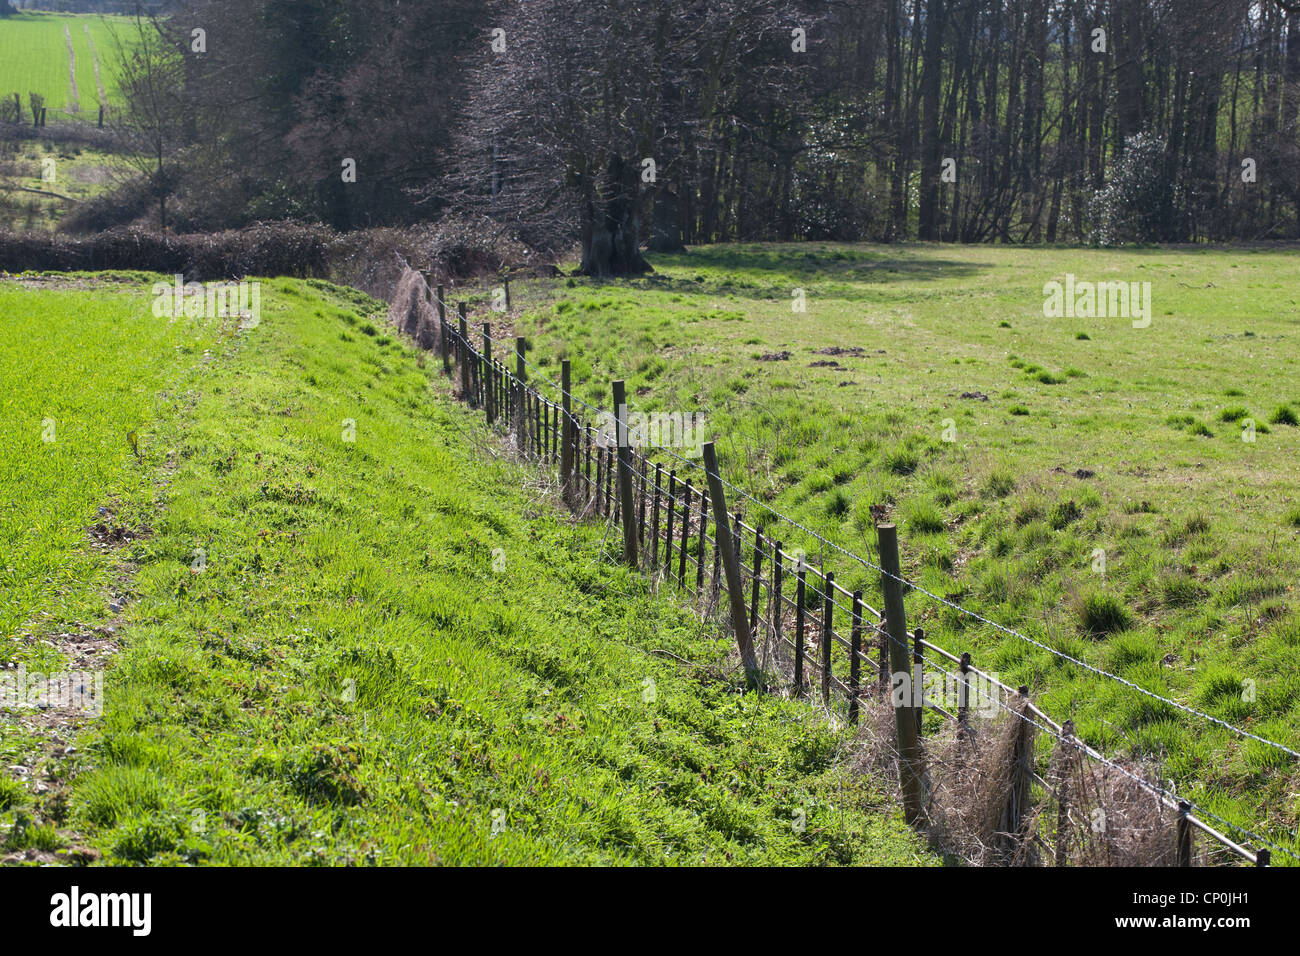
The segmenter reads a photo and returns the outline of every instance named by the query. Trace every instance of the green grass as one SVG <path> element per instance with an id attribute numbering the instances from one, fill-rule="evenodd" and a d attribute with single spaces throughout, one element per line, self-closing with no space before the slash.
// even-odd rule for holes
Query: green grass
<path id="1" fill-rule="evenodd" d="M 109 585 L 112 573 L 97 554 L 84 549 L 87 526 L 103 523 L 146 526 L 152 502 L 150 484 L 127 467 L 134 458 L 126 435 L 141 430 L 154 414 L 158 392 L 182 370 L 197 364 L 214 341 L 214 332 L 187 321 L 156 321 L 136 297 L 116 294 L 108 281 L 93 291 L 45 292 L 9 281 L 0 284 L 0 374 L 0 494 L 7 505 L 0 513 L 0 537 L 5 549 L 0 564 L 0 661 L 17 654 L 17 637 L 26 626 L 40 635 L 56 626 L 43 621 L 96 621 L 104 615 L 100 590 Z M 37 642 L 33 664 L 47 665 Z M 138 278 L 122 276 L 134 288 Z"/>
<path id="2" fill-rule="evenodd" d="M 56 195 L 38 195 L 34 193 L 0 189 L 0 230 L 29 231 L 54 229 L 75 206 L 68 199 L 85 202 L 107 191 L 123 170 L 121 161 L 108 152 L 72 145 L 56 145 L 36 140 L 0 142 L 0 179 L 13 185 Z M 52 183 L 43 177 L 47 168 L 53 171 Z"/>
<path id="3" fill-rule="evenodd" d="M 1120 676 L 1182 701 L 1200 701 L 1211 667 L 1258 685 L 1254 702 L 1212 697 L 1208 710 L 1297 749 L 1300 745 L 1300 631 L 1295 614 L 1265 618 L 1262 602 L 1275 599 L 1295 611 L 1300 546 L 1292 504 L 1300 497 L 1300 435 L 1291 427 L 1243 429 L 1243 418 L 1300 402 L 1300 286 L 1293 249 L 1151 249 L 1134 251 L 909 245 L 880 247 L 812 244 L 714 246 L 652 259 L 656 274 L 631 281 L 541 280 L 516 295 L 537 362 L 554 375 L 561 357 L 571 358 L 580 398 L 608 407 L 610 380 L 624 377 L 640 409 L 703 413 L 729 479 L 762 501 L 869 558 L 876 548 L 868 504 L 884 504 L 901 526 L 904 572 L 938 594 L 962 594 L 964 604 L 1053 647 L 1106 667 L 1109 638 L 1083 636 L 1073 595 L 1102 591 L 1131 611 L 1131 625 L 1159 647 L 1156 663 L 1119 661 Z M 1152 730 L 1150 701 L 910 593 L 909 615 L 933 640 L 1031 688 L 1043 707 L 1109 753 L 1156 761 L 1182 792 L 1243 823 L 1261 824 L 1290 845 L 1300 812 L 1295 764 L 1173 711 L 1166 730 Z M 1151 281 L 1154 310 L 1149 328 L 1134 328 L 1128 318 L 1046 318 L 1042 285 L 1067 273 L 1098 280 Z M 835 508 L 808 481 L 830 461 L 855 477 L 837 486 Z M 830 561 L 840 585 L 879 596 L 876 578 L 864 569 Z M 958 495 L 941 505 L 924 483 L 933 467 L 953 475 Z M 835 357 L 841 368 L 812 367 L 828 346 L 860 350 Z M 944 523 L 947 552 L 936 553 L 932 506 Z M 766 353 L 790 352 L 788 361 L 753 361 L 755 336 Z M 793 288 L 807 289 L 808 312 L 791 313 Z M 789 545 L 818 549 L 787 526 L 779 528 Z M 1270 599 L 1247 583 L 1288 582 Z M 652 379 L 638 371 L 652 357 L 667 364 Z M 1176 575 L 1188 582 L 1166 593 L 1161 583 Z M 944 441 L 945 420 L 955 424 L 956 441 Z M 1094 570 L 1096 551 L 1105 553 L 1104 574 Z M 751 518 L 777 526 L 751 504 Z"/>
<path id="4" fill-rule="evenodd" d="M 24 395 L 5 459 L 21 463 L 0 487 L 7 498 L 33 476 L 49 475 L 14 526 L 46 550 L 45 564 L 21 567 L 22 603 L 9 611 L 5 654 L 32 665 L 41 653 L 28 636 L 86 625 L 92 609 L 51 598 L 40 577 L 55 565 L 73 593 L 132 565 L 117 654 L 106 678 L 105 713 L 82 734 L 76 755 L 53 761 L 54 791 L 25 795 L 7 783 L 10 806 L 0 817 L 17 847 L 68 851 L 88 842 L 110 863 L 355 864 L 727 864 L 934 863 L 883 791 L 845 765 L 851 736 L 804 703 L 740 692 L 730 641 L 610 559 L 602 527 L 570 523 L 538 489 L 535 472 L 476 449 L 479 420 L 451 400 L 439 368 L 388 337 L 347 334 L 358 323 L 379 323 L 376 302 L 317 283 L 278 281 L 264 289 L 261 326 L 234 337 L 155 321 L 139 288 L 112 294 L 0 289 L 5 316 L 17 316 L 4 340 L 3 380 Z M 80 529 L 95 521 L 97 503 L 119 501 L 118 519 L 146 533 L 115 555 L 77 549 Z M 51 407 L 74 421 L 51 449 L 34 443 L 30 422 Z M 0 743 L 4 766 L 34 760 L 29 732 Z M 139 431 L 139 460 L 120 441 L 127 426 Z M 23 559 L 8 545 L 0 564 Z M 38 455 L 64 455 L 53 470 Z"/>
<path id="5" fill-rule="evenodd" d="M 11 98 L 15 92 L 20 94 L 28 125 L 31 121 L 28 93 L 35 92 L 45 96 L 48 110 L 71 110 L 73 106 L 68 40 L 70 34 L 75 58 L 79 115 L 86 119 L 96 120 L 100 99 L 94 71 L 94 58 L 98 57 L 101 79 L 108 105 L 116 105 L 118 98 L 115 70 L 117 49 L 114 30 L 125 37 L 129 21 L 125 18 L 59 13 L 24 12 L 10 18 L 0 19 L 0 96 Z"/>

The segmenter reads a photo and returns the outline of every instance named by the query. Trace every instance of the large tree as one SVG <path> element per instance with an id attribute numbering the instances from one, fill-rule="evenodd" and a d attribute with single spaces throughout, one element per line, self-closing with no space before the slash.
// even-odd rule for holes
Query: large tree
<path id="1" fill-rule="evenodd" d="M 755 115 L 743 92 L 762 87 L 769 101 L 797 90 L 792 78 L 800 63 L 790 36 L 801 20 L 790 5 L 764 0 L 643 0 L 636 2 L 538 0 L 517 5 L 496 31 L 483 33 L 458 151 L 462 164 L 462 201 L 480 208 L 537 245 L 550 245 L 579 239 L 583 275 L 637 274 L 649 270 L 640 250 L 648 206 L 659 197 L 661 233 L 680 232 L 680 199 L 686 194 L 700 205 L 714 203 L 720 181 L 736 176 L 747 153 L 713 148 L 727 142 L 755 154 Z M 718 210 L 707 205 L 699 213 L 706 224 L 717 218 Z"/>

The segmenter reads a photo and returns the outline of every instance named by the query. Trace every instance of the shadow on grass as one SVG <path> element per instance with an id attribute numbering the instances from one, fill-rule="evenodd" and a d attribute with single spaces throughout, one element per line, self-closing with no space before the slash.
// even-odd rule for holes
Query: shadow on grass
<path id="1" fill-rule="evenodd" d="M 680 254 L 655 254 L 649 258 L 657 273 L 632 279 L 579 280 L 596 287 L 603 284 L 682 294 L 727 294 L 756 299 L 788 298 L 794 288 L 807 287 L 845 299 L 870 298 L 873 288 L 889 283 L 949 280 L 972 276 L 989 268 L 986 264 L 935 257 L 922 248 L 889 247 L 857 248 L 849 246 L 804 243 L 777 245 L 726 245 L 693 247 Z"/>

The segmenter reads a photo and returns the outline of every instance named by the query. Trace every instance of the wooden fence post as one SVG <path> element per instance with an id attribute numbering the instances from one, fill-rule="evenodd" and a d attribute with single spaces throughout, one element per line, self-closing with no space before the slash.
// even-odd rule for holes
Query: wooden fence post
<path id="1" fill-rule="evenodd" d="M 506 311 L 509 312 L 511 308 L 511 302 L 510 281 L 509 274 L 505 275 L 503 280 L 505 300 Z"/>
<path id="2" fill-rule="evenodd" d="M 439 317 L 439 330 L 440 346 L 444 368 L 444 374 L 449 377 L 451 373 L 450 344 L 449 334 L 447 323 L 444 296 L 444 289 L 442 285 L 437 285 L 436 304 Z"/>
<path id="3" fill-rule="evenodd" d="M 1069 822 L 1070 776 L 1072 757 L 1074 725 L 1072 720 L 1066 720 L 1062 727 L 1057 746 L 1057 756 L 1054 761 L 1059 770 L 1060 775 L 1056 781 L 1057 816 L 1054 855 L 1055 865 L 1059 867 L 1067 864 L 1070 838 Z M 1179 849 L 1181 854 L 1182 829 L 1179 830 Z M 963 654 L 963 661 L 969 660 L 969 654 Z M 1184 822 L 1180 815 L 1180 825 Z"/>
<path id="4" fill-rule="evenodd" d="M 777 541 L 774 548 L 773 557 L 773 579 L 772 590 L 769 596 L 769 602 L 771 606 L 771 623 L 773 634 L 773 647 L 779 650 L 782 633 L 781 629 L 783 610 L 782 602 L 783 570 L 783 542 Z"/>
<path id="5" fill-rule="evenodd" d="M 486 416 L 489 425 L 494 424 L 496 412 L 494 390 L 492 384 L 493 370 L 492 351 L 492 342 L 490 334 L 490 325 L 487 321 L 482 324 L 484 383 L 483 390 L 485 398 Z"/>
<path id="6" fill-rule="evenodd" d="M 525 361 L 526 339 L 522 336 L 516 336 L 516 350 L 515 421 L 517 450 L 521 456 L 526 455 L 527 451 L 527 441 L 526 430 L 527 420 L 525 408 L 525 385 L 527 378 Z"/>
<path id="7" fill-rule="evenodd" d="M 681 537 L 679 549 L 678 587 L 685 588 L 685 572 L 687 556 L 687 546 L 689 535 L 689 526 L 693 489 L 688 479 L 685 485 L 683 500 Z"/>
<path id="8" fill-rule="evenodd" d="M 957 718 L 958 722 L 957 733 L 958 739 L 963 739 L 969 732 L 969 708 L 970 680 L 969 673 L 971 661 L 971 656 L 969 652 L 962 652 L 959 665 L 960 680 Z"/>
<path id="9" fill-rule="evenodd" d="M 1030 790 L 1033 772 L 1034 726 L 1028 719 L 1029 711 L 1028 685 L 1021 685 L 1017 691 L 1022 701 L 1018 711 L 1019 724 L 1013 746 L 1012 758 L 1010 764 L 1010 791 L 999 818 L 998 836 L 995 840 L 1004 861 L 1009 864 L 1014 862 L 1027 835 L 1023 832 L 1030 801 Z"/>
<path id="10" fill-rule="evenodd" d="M 706 548 L 706 543 L 709 497 L 702 492 L 700 497 L 701 507 L 701 516 L 700 527 L 697 541 L 696 582 L 696 594 L 702 594 Z M 715 535 L 716 533 L 716 521 L 715 523 Z"/>
<path id="11" fill-rule="evenodd" d="M 1180 801 L 1178 807 L 1177 836 L 1177 859 L 1176 866 L 1181 867 L 1190 867 L 1192 858 L 1192 828 L 1188 818 L 1191 812 L 1191 805 L 1186 801 Z"/>
<path id="12" fill-rule="evenodd" d="M 890 522 L 877 525 L 879 552 L 881 559 L 886 632 L 888 636 L 891 667 L 896 680 L 900 675 L 905 679 L 909 672 L 908 637 L 899 558 L 896 526 Z M 922 768 L 916 729 L 916 721 L 909 706 L 902 706 L 895 700 L 896 729 L 899 754 L 900 786 L 903 794 L 905 818 L 909 824 L 918 824 L 923 816 Z"/>
<path id="13" fill-rule="evenodd" d="M 646 529 L 646 510 L 648 502 L 649 492 L 648 484 L 649 480 L 649 461 L 644 456 L 636 455 L 635 460 L 639 461 L 638 502 L 637 530 L 638 544 L 643 555 L 644 549 Z"/>
<path id="14" fill-rule="evenodd" d="M 462 400 L 473 406 L 474 400 L 471 391 L 471 379 L 467 316 L 467 302 L 458 302 L 458 320 L 459 336 L 458 351 L 460 368 Z"/>
<path id="15" fill-rule="evenodd" d="M 584 484 L 585 497 L 584 502 L 584 507 L 591 501 L 593 488 L 591 470 L 592 426 L 588 424 L 584 426 L 585 444 L 585 452 L 584 459 L 585 463 Z"/>
<path id="16" fill-rule="evenodd" d="M 823 576 L 823 583 L 825 590 L 823 596 L 822 635 L 821 655 L 822 659 L 821 682 L 823 704 L 829 706 L 831 698 L 831 690 L 832 674 L 831 655 L 833 639 L 834 577 L 833 572 L 826 571 Z"/>
<path id="17" fill-rule="evenodd" d="M 571 363 L 569 359 L 562 359 L 561 364 L 562 413 L 561 418 L 561 476 L 564 501 L 572 508 L 574 501 L 574 448 L 575 436 L 573 432 L 571 416 Z"/>
<path id="18" fill-rule="evenodd" d="M 540 460 L 543 456 L 544 446 L 544 438 L 542 432 L 542 398 L 539 392 L 532 395 L 534 419 L 533 433 L 534 443 L 534 453 Z"/>
<path id="19" fill-rule="evenodd" d="M 760 531 L 756 529 L 751 584 L 750 621 L 750 629 L 752 634 L 757 634 L 758 608 L 761 580 L 762 557 L 763 543 L 764 539 Z"/>
<path id="20" fill-rule="evenodd" d="M 624 556 L 628 567 L 638 568 L 638 545 L 632 481 L 631 456 L 627 424 L 625 380 L 615 380 L 613 384 L 613 397 L 615 405 L 618 485 L 624 542 Z"/>
<path id="21" fill-rule="evenodd" d="M 923 670 L 924 650 L 923 646 L 924 632 L 922 628 L 918 627 L 914 630 L 913 651 L 913 672 L 912 687 L 918 739 L 922 736 L 923 730 L 924 700 L 924 675 Z"/>
<path id="22" fill-rule="evenodd" d="M 806 566 L 800 558 L 796 567 L 797 580 L 796 589 L 796 611 L 795 664 L 794 673 L 795 691 L 797 696 L 803 696 L 803 675 L 805 635 Z"/>
<path id="23" fill-rule="evenodd" d="M 718 542 L 725 542 L 723 549 L 723 563 L 727 581 L 733 627 L 748 683 L 752 689 L 760 684 L 760 675 L 746 616 L 742 588 L 738 558 L 731 544 L 731 537 L 724 493 L 717 462 L 714 444 L 711 440 L 703 444 L 703 456 L 715 517 L 715 537 Z"/>
<path id="24" fill-rule="evenodd" d="M 655 466 L 650 543 L 650 570 L 657 570 L 659 563 L 658 545 L 659 541 L 659 523 L 661 484 L 662 466 L 656 462 Z"/>
<path id="25" fill-rule="evenodd" d="M 666 578 L 670 580 L 672 575 L 672 554 L 673 534 L 677 488 L 675 469 L 670 472 L 668 494 L 665 504 L 666 510 L 666 530 L 664 563 L 666 574 Z"/>
<path id="26" fill-rule="evenodd" d="M 850 648 L 850 684 L 849 719 L 851 724 L 858 723 L 860 684 L 860 667 L 862 620 L 862 590 L 854 590 L 852 601 L 852 622 Z"/>

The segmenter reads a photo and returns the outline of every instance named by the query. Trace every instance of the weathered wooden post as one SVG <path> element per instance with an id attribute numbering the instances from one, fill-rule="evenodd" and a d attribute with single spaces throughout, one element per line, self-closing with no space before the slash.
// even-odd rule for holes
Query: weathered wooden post
<path id="1" fill-rule="evenodd" d="M 685 485 L 683 500 L 681 533 L 678 558 L 679 562 L 678 579 L 678 587 L 684 589 L 685 583 L 685 573 L 687 557 L 687 548 L 689 536 L 689 527 L 693 489 L 688 479 Z"/>
<path id="2" fill-rule="evenodd" d="M 750 620 L 750 629 L 752 634 L 757 634 L 758 606 L 760 593 L 763 541 L 764 541 L 761 531 L 755 529 L 755 535 L 754 552 L 751 585 Z"/>
<path id="3" fill-rule="evenodd" d="M 913 651 L 913 669 L 912 688 L 918 738 L 922 737 L 923 729 L 924 701 L 924 675 L 923 671 L 924 649 L 923 643 L 924 637 L 924 630 L 919 627 L 914 630 Z"/>
<path id="4" fill-rule="evenodd" d="M 651 570 L 657 570 L 659 563 L 658 547 L 659 539 L 659 521 L 661 486 L 662 465 L 655 463 L 654 480 L 650 543 L 650 564 Z"/>
<path id="5" fill-rule="evenodd" d="M 1178 807 L 1177 836 L 1177 859 L 1176 866 L 1181 867 L 1190 867 L 1192 863 L 1192 828 L 1189 818 L 1191 811 L 1191 804 L 1186 801 L 1180 801 Z"/>
<path id="6" fill-rule="evenodd" d="M 769 595 L 769 601 L 771 608 L 773 639 L 773 646 L 779 652 L 782 631 L 781 627 L 783 611 L 782 603 L 783 571 L 783 542 L 779 541 L 775 544 L 773 555 L 773 580 L 772 591 Z"/>
<path id="7" fill-rule="evenodd" d="M 677 489 L 675 469 L 670 472 L 666 509 L 667 513 L 666 522 L 665 560 L 666 578 L 670 580 L 672 573 L 672 553 L 674 522 L 675 504 Z"/>
<path id="8" fill-rule="evenodd" d="M 958 720 L 957 735 L 959 740 L 965 738 L 969 732 L 969 711 L 970 679 L 969 674 L 971 663 L 971 656 L 969 652 L 962 652 L 959 665 L 960 679 L 958 707 Z"/>
<path id="9" fill-rule="evenodd" d="M 760 682 L 760 674 L 746 617 L 738 558 L 731 544 L 731 537 L 724 493 L 719 471 L 713 441 L 703 444 L 703 456 L 715 517 L 715 539 L 723 544 L 723 565 L 727 580 L 732 620 L 738 647 L 749 686 L 754 689 Z"/>
<path id="10" fill-rule="evenodd" d="M 849 719 L 852 724 L 858 723 L 860 684 L 860 660 L 862 641 L 862 590 L 854 590 L 852 601 L 852 619 L 850 649 L 850 679 Z"/>
<path id="11" fill-rule="evenodd" d="M 1029 804 L 1033 771 L 1034 733 L 1036 727 L 1028 720 L 1030 707 L 1027 685 L 1021 685 L 1018 689 L 1020 705 L 1016 711 L 1020 722 L 1015 736 L 1009 769 L 1010 775 L 1010 792 L 1000 814 L 996 844 L 1004 861 L 1009 864 L 1015 862 L 1025 838 L 1024 825 Z"/>
<path id="12" fill-rule="evenodd" d="M 494 423 L 496 414 L 494 390 L 492 384 L 492 371 L 493 367 L 492 352 L 492 342 L 490 332 L 490 323 L 484 322 L 482 326 L 483 356 L 484 381 L 483 388 L 486 410 L 486 418 L 489 425 Z"/>
<path id="13" fill-rule="evenodd" d="M 806 578 L 806 566 L 801 557 L 796 563 L 796 619 L 795 656 L 794 675 L 795 691 L 797 696 L 803 696 L 803 681 L 805 634 Z"/>
<path id="14" fill-rule="evenodd" d="M 823 597 L 821 664 L 821 685 L 823 705 L 830 706 L 832 674 L 831 655 L 833 638 L 834 576 L 833 572 L 826 571 L 823 577 L 824 592 Z"/>
<path id="15" fill-rule="evenodd" d="M 1054 856 L 1055 866 L 1064 866 L 1068 861 L 1068 853 L 1070 840 L 1069 817 L 1069 809 L 1071 774 L 1074 725 L 1072 720 L 1065 720 L 1058 742 L 1055 763 L 1059 770 L 1059 776 L 1056 780 L 1057 815 Z M 1182 831 L 1179 830 L 1179 850 L 1181 855 L 1182 843 Z M 968 660 L 970 654 L 963 654 L 963 661 Z M 1180 815 L 1180 825 L 1184 821 Z"/>
<path id="16" fill-rule="evenodd" d="M 438 284 L 436 294 L 436 302 L 439 319 L 439 332 L 440 346 L 444 368 L 444 374 L 449 377 L 451 373 L 450 344 L 449 330 L 447 325 L 443 286 Z"/>
<path id="17" fill-rule="evenodd" d="M 908 683 L 910 660 L 896 526 L 890 522 L 877 525 L 879 553 L 881 560 L 886 632 L 889 643 L 889 656 L 894 680 Z M 916 719 L 911 712 L 910 699 L 900 701 L 896 693 L 894 702 L 899 759 L 900 786 L 903 794 L 905 818 L 909 824 L 918 824 L 923 818 L 923 772 L 916 729 Z"/>
<path id="18" fill-rule="evenodd" d="M 471 372 L 470 368 L 467 317 L 467 304 L 462 300 L 458 305 L 458 321 L 459 335 L 458 352 L 461 378 L 462 400 L 473 405 L 473 396 L 471 390 Z"/>
<path id="19" fill-rule="evenodd" d="M 525 359 L 526 339 L 519 335 L 516 339 L 516 350 L 515 423 L 517 447 L 520 455 L 526 455 L 527 451 L 525 396 L 525 384 L 527 379 Z"/>
<path id="20" fill-rule="evenodd" d="M 635 510 L 633 502 L 631 455 L 627 425 L 625 380 L 617 380 L 612 383 L 616 420 L 616 437 L 619 499 L 624 541 L 624 556 L 628 566 L 634 569 L 638 567 L 638 547 Z"/>
<path id="21" fill-rule="evenodd" d="M 702 594 L 704 574 L 706 548 L 709 496 L 702 493 L 700 498 L 701 504 L 701 515 L 700 526 L 697 541 L 696 582 L 696 594 Z"/>
<path id="22" fill-rule="evenodd" d="M 561 419 L 561 476 L 564 501 L 572 508 L 574 503 L 574 490 L 573 485 L 575 462 L 574 445 L 576 437 L 572 428 L 571 401 L 571 361 L 566 358 L 561 361 L 562 414 Z"/>

